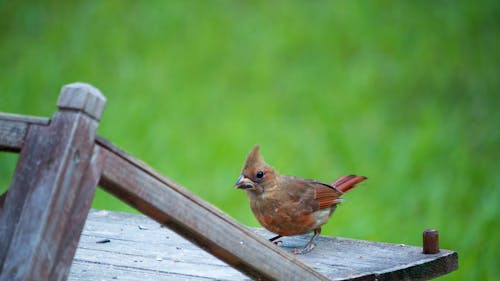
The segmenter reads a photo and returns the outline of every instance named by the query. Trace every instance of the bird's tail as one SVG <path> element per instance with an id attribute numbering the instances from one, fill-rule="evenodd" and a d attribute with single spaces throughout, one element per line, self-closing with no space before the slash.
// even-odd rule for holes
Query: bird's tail
<path id="1" fill-rule="evenodd" d="M 367 179 L 367 177 L 363 176 L 350 175 L 346 175 L 341 177 L 334 181 L 331 185 L 338 189 L 340 191 L 344 193 L 347 192 L 353 188 L 357 186 L 355 185 Z"/>

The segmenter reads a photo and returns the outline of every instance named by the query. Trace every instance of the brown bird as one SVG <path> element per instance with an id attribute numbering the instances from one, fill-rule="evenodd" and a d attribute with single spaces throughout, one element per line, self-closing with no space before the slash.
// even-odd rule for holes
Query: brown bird
<path id="1" fill-rule="evenodd" d="M 236 188 L 246 190 L 250 200 L 251 209 L 260 224 L 268 230 L 276 234 L 270 241 L 274 241 L 284 236 L 298 235 L 315 232 L 310 241 L 301 249 L 294 249 L 294 254 L 304 254 L 312 250 L 315 246 L 314 241 L 319 235 L 321 231 L 321 226 L 327 222 L 340 202 L 340 196 L 354 187 L 358 183 L 368 178 L 362 176 L 348 175 L 335 180 L 331 185 L 313 180 L 279 174 L 273 167 L 264 162 L 259 153 L 259 147 L 257 144 L 248 155 L 240 176 L 235 184 Z"/>

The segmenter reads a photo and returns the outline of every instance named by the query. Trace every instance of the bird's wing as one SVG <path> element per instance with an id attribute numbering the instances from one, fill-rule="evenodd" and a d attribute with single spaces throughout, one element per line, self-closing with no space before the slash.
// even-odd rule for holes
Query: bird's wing
<path id="1" fill-rule="evenodd" d="M 332 186 L 321 182 L 310 180 L 310 184 L 314 186 L 315 194 L 315 199 L 319 204 L 319 209 L 322 209 L 327 208 L 333 205 L 335 205 L 341 202 L 341 199 L 339 198 L 343 193 Z"/>
<path id="2" fill-rule="evenodd" d="M 330 185 L 317 181 L 309 179 L 305 179 L 294 177 L 288 177 L 294 179 L 289 181 L 288 187 L 290 194 L 294 194 L 298 199 L 307 200 L 313 204 L 309 204 L 315 210 L 327 208 L 331 206 L 341 202 L 340 195 L 344 194 L 334 187 Z M 292 182 L 294 184 L 289 184 Z"/>

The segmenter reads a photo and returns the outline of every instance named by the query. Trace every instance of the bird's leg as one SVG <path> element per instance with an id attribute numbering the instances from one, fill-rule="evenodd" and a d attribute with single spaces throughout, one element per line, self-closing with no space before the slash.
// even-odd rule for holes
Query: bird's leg
<path id="1" fill-rule="evenodd" d="M 296 254 L 305 254 L 311 251 L 316 245 L 314 244 L 314 240 L 320 235 L 321 229 L 322 228 L 318 228 L 314 230 L 314 233 L 312 237 L 308 243 L 301 249 L 297 248 L 293 249 L 293 253 Z"/>
<path id="2" fill-rule="evenodd" d="M 272 242 L 277 245 L 281 243 L 281 241 L 274 241 L 282 237 L 281 235 L 278 235 L 274 237 L 269 239 L 270 242 Z"/>

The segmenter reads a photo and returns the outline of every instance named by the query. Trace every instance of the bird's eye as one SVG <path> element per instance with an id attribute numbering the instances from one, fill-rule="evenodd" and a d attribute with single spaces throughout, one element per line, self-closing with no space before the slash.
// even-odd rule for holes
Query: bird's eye
<path id="1" fill-rule="evenodd" d="M 257 171 L 256 176 L 259 180 L 260 179 L 264 177 L 264 172 L 262 171 Z"/>

